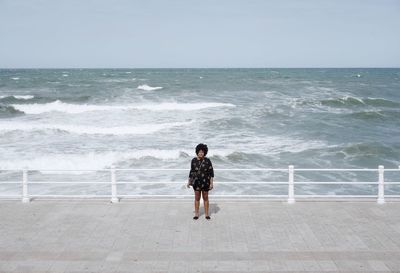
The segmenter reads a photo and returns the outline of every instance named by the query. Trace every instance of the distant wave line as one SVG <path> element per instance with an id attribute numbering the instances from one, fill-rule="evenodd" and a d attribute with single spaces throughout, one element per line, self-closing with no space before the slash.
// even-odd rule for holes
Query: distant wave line
<path id="1" fill-rule="evenodd" d="M 59 100 L 53 102 L 41 104 L 36 103 L 32 104 L 9 104 L 17 110 L 22 111 L 27 114 L 39 114 L 54 111 L 63 112 L 73 114 L 94 111 L 103 111 L 126 110 L 133 110 L 166 111 L 192 111 L 215 107 L 235 107 L 236 105 L 229 103 L 208 102 L 188 103 L 169 102 L 151 103 L 147 103 L 131 105 L 100 105 L 78 104 L 73 104 L 65 103 Z"/>
<path id="2" fill-rule="evenodd" d="M 105 127 L 78 125 L 47 124 L 43 123 L 38 124 L 30 123 L 24 123 L 8 122 L 0 123 L 0 132 L 3 131 L 7 132 L 19 130 L 24 131 L 33 131 L 54 130 L 58 130 L 78 134 L 94 134 L 117 135 L 132 135 L 149 134 L 154 133 L 158 131 L 168 129 L 174 127 L 188 125 L 194 122 L 192 119 L 191 121 L 181 122 L 174 122 L 155 124 L 156 123 L 138 125 L 136 126 L 127 126 Z"/>

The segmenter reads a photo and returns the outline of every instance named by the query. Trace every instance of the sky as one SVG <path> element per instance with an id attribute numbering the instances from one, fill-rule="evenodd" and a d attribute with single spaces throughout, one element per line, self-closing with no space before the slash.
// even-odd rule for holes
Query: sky
<path id="1" fill-rule="evenodd" d="M 142 0 L 0 0 L 0 68 L 215 68 L 250 67 L 400 67 L 400 0 L 240 0 Z"/>

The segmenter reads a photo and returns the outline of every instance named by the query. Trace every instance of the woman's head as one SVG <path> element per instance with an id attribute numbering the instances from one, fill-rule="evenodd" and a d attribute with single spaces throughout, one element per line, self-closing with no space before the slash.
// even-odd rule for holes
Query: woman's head
<path id="1" fill-rule="evenodd" d="M 203 156 L 207 156 L 206 155 L 208 151 L 208 148 L 206 144 L 201 143 L 197 145 L 195 150 L 197 155 L 201 157 Z"/>

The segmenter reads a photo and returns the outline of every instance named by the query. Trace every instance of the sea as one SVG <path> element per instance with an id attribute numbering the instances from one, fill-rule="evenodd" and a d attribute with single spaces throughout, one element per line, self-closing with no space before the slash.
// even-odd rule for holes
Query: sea
<path id="1" fill-rule="evenodd" d="M 296 168 L 377 168 L 381 164 L 386 169 L 400 169 L 400 69 L 391 68 L 307 69 L 246 68 L 194 69 L 0 69 L 0 195 L 21 195 L 22 168 L 28 168 L 29 193 L 33 195 L 110 195 L 110 166 L 122 169 L 147 169 L 143 170 L 116 171 L 117 189 L 119 195 L 178 195 L 193 194 L 193 189 L 185 187 L 196 145 L 202 142 L 208 146 L 207 157 L 211 159 L 214 169 L 214 188 L 209 194 L 222 195 L 287 195 L 287 184 L 263 184 L 255 182 L 288 182 L 288 165 L 294 165 L 294 182 L 317 182 L 342 181 L 355 183 L 343 185 L 295 184 L 295 194 L 372 195 L 377 194 L 377 186 L 357 182 L 378 182 L 378 172 L 332 171 L 296 171 Z M 385 181 L 400 182 L 400 171 L 385 172 Z M 400 194 L 400 185 L 385 185 L 385 194 Z M 252 169 L 277 168 L 284 171 L 253 170 Z"/>

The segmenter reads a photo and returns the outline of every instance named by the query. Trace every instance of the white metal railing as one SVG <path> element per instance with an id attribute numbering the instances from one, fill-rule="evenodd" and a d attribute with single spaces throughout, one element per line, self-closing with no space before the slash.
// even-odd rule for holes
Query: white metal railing
<path id="1" fill-rule="evenodd" d="M 293 165 L 289 165 L 288 168 L 264 168 L 242 169 L 238 168 L 234 169 L 218 169 L 214 168 L 215 171 L 267 171 L 288 172 L 288 181 L 246 181 L 242 182 L 234 181 L 218 181 L 217 184 L 265 184 L 288 185 L 287 195 L 265 194 L 244 195 L 242 194 L 231 195 L 223 194 L 217 195 L 213 194 L 212 197 L 282 197 L 287 198 L 287 203 L 295 203 L 295 198 L 298 197 L 302 198 L 307 197 L 356 197 L 376 197 L 377 204 L 385 204 L 385 185 L 400 185 L 398 181 L 388 182 L 384 182 L 384 172 L 400 172 L 400 166 L 396 169 L 385 169 L 383 165 L 379 165 L 377 169 L 369 169 L 365 168 L 359 169 L 328 169 L 306 168 L 297 168 L 295 169 Z M 117 187 L 118 184 L 181 184 L 184 182 L 168 181 L 150 181 L 145 182 L 135 181 L 117 181 L 116 176 L 116 171 L 189 171 L 189 169 L 124 169 L 112 167 L 108 169 L 63 170 L 51 169 L 0 169 L 0 171 L 22 171 L 22 189 L 21 195 L 0 195 L 0 198 L 22 198 L 22 202 L 27 203 L 34 197 L 69 197 L 74 198 L 78 197 L 87 198 L 103 197 L 110 198 L 112 203 L 118 203 L 120 198 L 137 197 L 184 197 L 193 195 L 173 195 L 163 194 L 159 195 L 155 194 L 138 195 L 118 194 Z M 111 194 L 101 195 L 97 194 L 91 195 L 62 195 L 58 194 L 52 195 L 35 195 L 29 194 L 28 188 L 29 184 L 58 184 L 110 184 L 111 190 Z M 377 195 L 333 195 L 325 194 L 319 195 L 315 194 L 299 195 L 295 195 L 295 185 L 301 184 L 335 184 L 343 185 L 347 184 L 354 185 L 378 185 Z M 378 182 L 330 181 L 294 181 L 294 172 L 344 172 L 348 171 L 353 172 L 378 172 Z M 40 181 L 28 182 L 28 171 L 43 171 L 50 172 L 54 171 L 73 172 L 110 172 L 110 182 L 96 181 Z M 0 181 L 0 184 L 20 184 L 21 181 Z M 400 195 L 395 195 L 391 194 L 386 197 L 400 198 Z"/>

